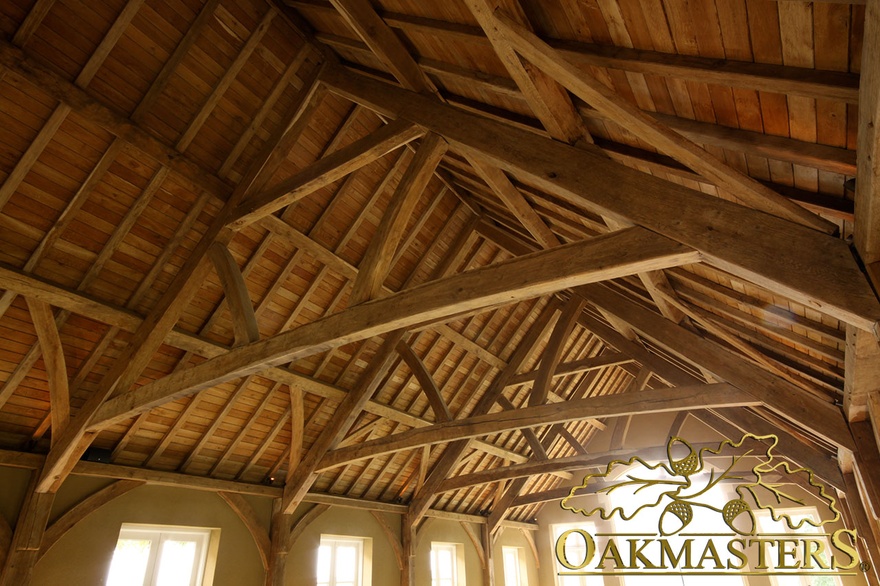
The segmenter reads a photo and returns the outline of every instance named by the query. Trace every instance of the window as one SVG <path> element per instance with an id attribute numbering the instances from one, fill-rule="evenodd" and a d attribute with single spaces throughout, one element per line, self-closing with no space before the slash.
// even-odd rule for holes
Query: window
<path id="1" fill-rule="evenodd" d="M 502 556 L 504 572 L 504 586 L 527 586 L 527 576 L 524 557 L 522 554 L 522 549 L 518 547 L 502 546 Z"/>
<path id="2" fill-rule="evenodd" d="M 771 582 L 774 586 L 840 586 L 840 579 L 835 576 L 825 575 L 827 576 L 770 576 Z M 784 520 L 774 521 L 767 510 L 755 511 L 755 518 L 760 532 L 766 534 L 786 534 L 795 533 Z M 803 519 L 809 519 L 817 523 L 821 520 L 815 507 L 804 507 L 796 509 L 777 509 L 775 513 L 788 515 L 796 525 Z M 814 533 L 822 535 L 825 531 L 806 522 L 796 533 Z M 773 562 L 779 556 L 767 555 L 769 566 L 773 568 Z M 831 548 L 825 537 L 825 553 Z M 797 555 L 798 559 L 802 561 L 802 551 L 798 550 Z M 827 552 L 821 556 L 827 564 L 828 560 Z"/>
<path id="3" fill-rule="evenodd" d="M 431 564 L 432 586 L 464 586 L 463 545 L 455 543 L 432 542 L 431 551 Z"/>
<path id="4" fill-rule="evenodd" d="M 601 576 L 594 575 L 590 576 L 582 575 L 559 575 L 559 572 L 567 572 L 566 568 L 556 560 L 557 586 L 602 586 L 605 582 Z M 552 525 L 552 540 L 551 547 L 553 552 L 559 537 L 568 530 L 583 529 L 592 534 L 596 534 L 596 524 L 590 521 L 585 521 L 574 524 L 560 524 Z M 568 560 L 583 560 L 587 552 L 586 542 L 575 535 L 565 540 L 564 549 L 565 555 Z"/>
<path id="5" fill-rule="evenodd" d="M 106 585 L 111 586 L 207 586 L 212 582 L 213 563 L 208 567 L 209 550 L 212 546 L 216 549 L 219 530 L 206 528 L 150 525 L 123 524 L 112 559 Z"/>
<path id="6" fill-rule="evenodd" d="M 371 573 L 371 540 L 367 538 L 346 536 L 322 535 L 318 554 L 317 571 L 318 577 L 316 586 L 369 586 Z"/>

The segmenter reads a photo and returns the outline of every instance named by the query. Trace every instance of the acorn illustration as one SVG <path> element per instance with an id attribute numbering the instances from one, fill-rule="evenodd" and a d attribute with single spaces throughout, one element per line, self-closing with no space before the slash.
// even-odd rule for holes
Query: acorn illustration
<path id="1" fill-rule="evenodd" d="M 700 469 L 701 465 L 698 455 L 687 441 L 677 437 L 672 437 L 667 444 L 667 453 L 672 471 L 679 476 L 688 477 L 696 472 Z M 672 453 L 672 448 L 675 441 L 684 444 L 689 450 L 688 455 L 681 459 L 677 460 L 673 460 Z"/>
<path id="2" fill-rule="evenodd" d="M 676 534 L 686 527 L 693 520 L 693 510 L 690 504 L 682 501 L 674 500 L 667 505 L 661 514 L 658 524 L 658 528 L 663 536 Z"/>
<path id="3" fill-rule="evenodd" d="M 750 505 L 741 499 L 735 499 L 728 502 L 723 506 L 722 511 L 723 519 L 726 524 L 737 533 L 741 535 L 750 535 L 754 534 L 755 528 L 755 519 Z"/>

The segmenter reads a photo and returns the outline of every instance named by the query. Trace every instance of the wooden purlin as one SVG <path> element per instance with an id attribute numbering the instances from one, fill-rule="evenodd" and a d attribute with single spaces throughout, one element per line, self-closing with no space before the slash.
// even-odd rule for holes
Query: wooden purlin
<path id="1" fill-rule="evenodd" d="M 323 319 L 231 351 L 227 354 L 142 387 L 135 393 L 122 393 L 103 406 L 92 428 L 96 429 L 137 414 L 157 405 L 241 376 L 266 369 L 276 363 L 314 355 L 324 349 L 360 340 L 404 327 L 413 327 L 421 323 L 450 318 L 464 311 L 478 311 L 495 305 L 538 296 L 582 283 L 599 281 L 640 271 L 694 263 L 700 256 L 688 249 L 640 228 L 632 228 L 585 242 L 571 244 L 505 263 L 449 277 L 348 309 Z M 524 282 L 519 271 L 525 271 L 532 276 Z M 376 315 L 384 316 L 379 322 Z"/>
<path id="2" fill-rule="evenodd" d="M 127 351 L 117 361 L 102 381 L 100 389 L 91 396 L 50 452 L 38 489 L 42 492 L 56 491 L 78 457 L 89 445 L 95 434 L 86 430 L 95 413 L 114 390 L 123 391 L 132 386 L 173 327 L 184 308 L 197 292 L 210 266 L 206 261 L 207 251 L 215 242 L 225 244 L 231 240 L 235 233 L 226 227 L 229 215 L 250 193 L 252 186 L 259 183 L 263 175 L 271 175 L 281 160 L 274 151 L 275 145 L 283 140 L 293 120 L 276 131 L 275 137 L 269 141 L 235 189 L 221 212 L 214 220 L 157 304 L 135 333 Z M 291 116 L 302 112 L 294 110 Z"/>
<path id="3" fill-rule="evenodd" d="M 584 148 L 577 149 L 471 115 L 390 86 L 330 68 L 323 78 L 333 91 L 388 115 L 412 120 L 443 135 L 460 149 L 478 151 L 501 167 L 554 195 L 589 211 L 618 214 L 635 223 L 688 243 L 704 253 L 706 262 L 812 307 L 819 307 L 827 313 L 871 332 L 880 314 L 880 306 L 842 242 L 788 222 L 711 196 L 706 196 L 626 168 Z M 843 272 L 835 277 L 814 275 L 805 280 L 805 275 L 833 268 Z M 827 287 L 844 281 L 850 284 L 832 293 Z M 648 188 L 658 196 L 647 199 L 637 196 Z M 774 257 L 772 264 L 762 257 L 771 249 Z M 857 304 L 862 309 L 838 311 Z M 715 219 L 707 231 L 707 221 L 710 217 Z M 811 261 L 800 256 L 817 256 Z"/>
<path id="4" fill-rule="evenodd" d="M 757 398 L 726 383 L 715 383 L 690 387 L 677 387 L 673 389 L 656 390 L 643 396 L 637 393 L 620 395 L 593 397 L 571 401 L 561 404 L 549 404 L 508 411 L 503 421 L 492 414 L 480 415 L 437 424 L 427 428 L 417 429 L 399 433 L 390 438 L 383 438 L 330 452 L 320 463 L 319 469 L 329 469 L 349 462 L 403 449 L 408 449 L 444 442 L 452 442 L 510 430 L 579 420 L 587 418 L 616 417 L 633 414 L 677 411 L 697 408 L 701 405 L 712 407 L 758 406 L 761 402 Z"/>
<path id="5" fill-rule="evenodd" d="M 549 304 L 540 313 L 519 342 L 508 361 L 508 366 L 498 374 L 481 397 L 471 413 L 476 414 L 487 413 L 494 404 L 497 397 L 503 390 L 507 382 L 515 373 L 525 359 L 531 354 L 536 343 L 543 334 L 556 312 L 556 304 Z M 437 494 L 437 489 L 441 483 L 458 463 L 468 445 L 464 440 L 449 444 L 423 484 L 411 500 L 404 524 L 412 527 L 422 519 Z"/>
<path id="6" fill-rule="evenodd" d="M 581 66 L 600 67 L 698 82 L 706 82 L 738 88 L 852 103 L 858 102 L 858 76 L 854 74 L 789 66 L 776 63 L 756 63 L 743 60 L 721 60 L 694 54 L 688 55 L 631 48 L 618 45 L 609 45 L 548 38 L 548 43 L 572 61 Z M 480 27 L 419 16 L 392 12 L 384 12 L 379 14 L 386 24 L 405 33 L 418 33 L 433 36 L 446 43 L 459 42 L 486 46 L 490 42 Z M 331 3 L 312 0 L 286 0 L 287 4 L 307 12 L 316 10 L 333 11 Z M 416 56 L 422 68 L 431 73 L 431 69 Z"/>
<path id="7" fill-rule="evenodd" d="M 580 97 L 620 125 L 734 194 L 737 198 L 755 208 L 820 231 L 832 233 L 837 229 L 834 225 L 794 204 L 750 178 L 734 170 L 708 152 L 657 123 L 593 78 L 584 75 L 531 32 L 519 25 L 508 15 L 499 11 L 495 13 L 495 24 L 518 52 L 546 71 L 551 71 L 554 78 L 563 83 Z"/>

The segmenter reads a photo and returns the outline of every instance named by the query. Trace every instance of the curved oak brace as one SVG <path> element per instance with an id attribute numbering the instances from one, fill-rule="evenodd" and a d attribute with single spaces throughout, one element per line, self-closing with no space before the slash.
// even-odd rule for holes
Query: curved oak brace
<path id="1" fill-rule="evenodd" d="M 286 540 L 285 550 L 288 551 L 293 547 L 298 539 L 309 525 L 330 508 L 330 505 L 322 504 L 318 504 L 313 507 L 292 526 Z"/>
<path id="2" fill-rule="evenodd" d="M 236 346 L 258 341 L 260 336 L 254 310 L 240 269 L 225 244 L 216 241 L 209 249 L 208 253 L 217 273 L 224 291 L 225 297 L 231 313 Z"/>
<path id="3" fill-rule="evenodd" d="M 530 326 L 522 338 L 508 361 L 508 365 L 498 374 L 473 410 L 473 414 L 488 413 L 512 377 L 532 352 L 536 343 L 543 335 L 555 316 L 558 303 L 553 299 L 545 307 Z M 437 493 L 437 488 L 447 477 L 460 460 L 469 442 L 464 440 L 447 444 L 442 454 L 410 503 L 406 518 L 408 522 L 416 522 L 423 517 Z"/>
<path id="4" fill-rule="evenodd" d="M 435 102 L 423 96 L 333 68 L 325 69 L 321 79 L 332 91 L 393 118 L 410 120 L 444 136 L 457 151 L 478 152 L 495 166 L 575 206 L 600 214 L 613 213 L 701 251 L 708 263 L 812 307 L 816 307 L 841 320 L 871 332 L 880 318 L 880 306 L 844 242 L 792 222 L 670 183 L 615 163 L 589 145 L 573 147 Z M 649 198 L 641 197 L 648 189 L 656 196 Z"/>
<path id="5" fill-rule="evenodd" d="M 447 143 L 438 134 L 430 133 L 424 137 L 411 162 L 400 181 L 360 264 L 358 276 L 355 280 L 348 304 L 352 306 L 377 297 L 381 293 L 383 282 L 391 270 L 395 252 L 403 239 L 407 224 L 419 200 L 447 149 Z"/>
<path id="6" fill-rule="evenodd" d="M 38 338 L 47 372 L 51 410 L 50 412 L 53 442 L 64 430 L 70 419 L 70 397 L 66 364 L 59 334 L 51 306 L 47 303 L 31 298 L 27 298 L 27 303 Z"/>
<path id="7" fill-rule="evenodd" d="M 533 536 L 531 532 L 524 529 L 520 530 L 528 544 L 533 556 L 535 563 L 535 568 L 540 568 L 540 561 L 538 553 L 538 549 Z"/>
<path id="8" fill-rule="evenodd" d="M 479 415 L 449 422 L 439 423 L 429 427 L 409 430 L 346 448 L 331 451 L 322 459 L 316 470 L 321 471 L 357 461 L 401 450 L 406 450 L 427 445 L 457 441 L 521 428 L 543 426 L 596 417 L 616 417 L 637 414 L 681 411 L 687 409 L 760 405 L 761 401 L 750 394 L 724 382 L 688 387 L 679 387 L 648 392 L 594 397 L 519 409 L 498 414 Z"/>
<path id="9" fill-rule="evenodd" d="M 261 524 L 255 511 L 251 505 L 239 494 L 220 491 L 217 493 L 230 507 L 235 512 L 245 525 L 252 536 L 257 547 L 264 570 L 268 570 L 269 566 L 269 558 L 271 551 L 271 544 L 269 535 L 266 529 Z"/>
<path id="10" fill-rule="evenodd" d="M 462 521 L 460 524 L 462 528 L 467 535 L 474 546 L 474 548 L 480 560 L 481 569 L 486 567 L 486 558 L 480 537 L 476 533 L 469 523 Z"/>
<path id="11" fill-rule="evenodd" d="M 404 570 L 405 565 L 405 561 L 401 543 L 395 534 L 385 517 L 378 511 L 371 511 L 372 516 L 375 518 L 386 537 L 395 555 L 399 570 Z"/>
<path id="12" fill-rule="evenodd" d="M 448 421 L 453 419 L 452 414 L 437 385 L 424 363 L 415 353 L 409 344 L 402 340 L 398 344 L 396 349 L 408 366 L 418 381 L 422 389 L 426 396 L 437 421 Z"/>
<path id="13" fill-rule="evenodd" d="M 146 484 L 144 481 L 132 480 L 119 480 L 91 495 L 73 507 L 47 528 L 43 538 L 38 559 L 42 557 L 52 546 L 72 528 L 102 506 L 134 489 Z"/>

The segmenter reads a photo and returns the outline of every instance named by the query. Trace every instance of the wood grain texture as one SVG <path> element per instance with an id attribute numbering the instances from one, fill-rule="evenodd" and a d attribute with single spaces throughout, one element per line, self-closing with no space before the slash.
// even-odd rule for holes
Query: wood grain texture
<path id="1" fill-rule="evenodd" d="M 229 226 L 235 230 L 268 215 L 290 204 L 364 166 L 422 135 L 424 131 L 411 123 L 395 122 L 384 126 L 372 134 L 332 153 L 311 165 L 298 174 L 263 192 L 255 194 L 240 204 L 229 219 Z"/>
<path id="2" fill-rule="evenodd" d="M 627 322 L 643 335 L 673 352 L 683 359 L 705 368 L 718 377 L 754 394 L 776 412 L 840 447 L 850 449 L 853 443 L 841 411 L 833 404 L 805 394 L 788 382 L 737 356 L 727 349 L 649 311 L 600 285 L 581 287 L 581 292 L 593 303 L 618 316 L 626 316 Z"/>
<path id="3" fill-rule="evenodd" d="M 137 393 L 124 393 L 113 398 L 101 410 L 92 427 L 99 427 L 131 416 L 160 404 L 234 378 L 263 370 L 275 364 L 311 355 L 326 349 L 394 330 L 458 314 L 464 311 L 535 297 L 587 282 L 600 281 L 645 270 L 692 263 L 699 260 L 699 254 L 638 227 L 592 240 L 573 244 L 425 284 L 410 290 L 357 306 L 296 329 L 232 351 L 227 354 L 138 389 Z"/>
<path id="4" fill-rule="evenodd" d="M 427 428 L 398 433 L 393 436 L 330 452 L 321 462 L 319 468 L 325 470 L 350 462 L 390 452 L 443 442 L 482 436 L 509 430 L 573 421 L 588 418 L 617 417 L 635 414 L 669 412 L 697 408 L 701 405 L 719 407 L 758 405 L 760 401 L 749 394 L 724 383 L 703 385 L 606 397 L 594 397 L 558 404 L 554 403 L 491 414 L 476 416 L 438 424 Z"/>
<path id="5" fill-rule="evenodd" d="M 70 394 L 66 362 L 64 354 L 64 350 L 51 306 L 44 302 L 36 300 L 28 299 L 28 306 L 34 326 L 36 330 L 46 368 L 49 386 L 51 424 L 53 441 L 62 434 L 70 421 Z"/>
<path id="6" fill-rule="evenodd" d="M 391 269 L 396 250 L 403 239 L 407 224 L 447 148 L 447 143 L 438 135 L 431 133 L 424 137 L 410 164 L 397 186 L 389 204 L 361 262 L 349 299 L 349 305 L 356 305 L 376 297 L 380 293 L 384 281 Z"/>
<path id="7" fill-rule="evenodd" d="M 606 87 L 587 76 L 581 75 L 576 68 L 562 58 L 530 32 L 519 26 L 504 13 L 496 13 L 496 24 L 519 52 L 545 70 L 588 103 L 625 128 L 649 141 L 663 151 L 717 184 L 724 187 L 750 206 L 817 230 L 832 233 L 835 229 L 833 225 L 785 199 L 748 177 L 737 172 L 698 146 L 688 141 L 684 141 L 620 98 Z"/>
<path id="8" fill-rule="evenodd" d="M 577 149 L 437 104 L 383 83 L 329 69 L 322 79 L 334 90 L 387 115 L 408 119 L 443 135 L 459 148 L 478 152 L 491 159 L 494 164 L 577 206 L 595 213 L 613 213 L 703 251 L 706 262 L 871 332 L 880 315 L 880 306 L 842 242 L 786 221 L 629 170 L 584 147 Z M 639 197 L 647 189 L 657 196 L 652 198 Z"/>

